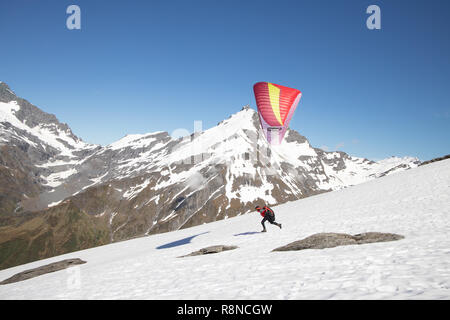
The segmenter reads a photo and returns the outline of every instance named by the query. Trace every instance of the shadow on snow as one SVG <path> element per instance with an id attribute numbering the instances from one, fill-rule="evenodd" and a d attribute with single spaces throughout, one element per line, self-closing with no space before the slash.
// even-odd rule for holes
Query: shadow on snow
<path id="1" fill-rule="evenodd" d="M 185 238 L 175 241 L 169 243 L 156 247 L 156 249 L 163 249 L 170 248 L 183 245 L 190 243 L 192 239 L 200 235 L 205 234 L 210 232 L 208 231 L 206 232 L 205 232 L 195 235 Z"/>
<path id="2" fill-rule="evenodd" d="M 234 236 L 249 235 L 258 234 L 261 232 L 246 232 L 242 233 L 236 234 Z"/>

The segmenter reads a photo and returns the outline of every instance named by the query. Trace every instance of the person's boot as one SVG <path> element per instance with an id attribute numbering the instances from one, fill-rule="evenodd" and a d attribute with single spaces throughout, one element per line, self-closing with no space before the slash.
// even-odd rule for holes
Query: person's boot
<path id="1" fill-rule="evenodd" d="M 266 229 L 264 229 L 260 232 L 266 232 Z"/>
<path id="2" fill-rule="evenodd" d="M 282 226 L 281 223 L 277 223 L 277 225 L 281 230 Z"/>

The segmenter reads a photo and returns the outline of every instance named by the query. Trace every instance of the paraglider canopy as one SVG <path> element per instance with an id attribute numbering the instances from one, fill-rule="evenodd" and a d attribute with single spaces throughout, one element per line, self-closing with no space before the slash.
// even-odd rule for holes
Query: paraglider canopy
<path id="1" fill-rule="evenodd" d="M 258 82 L 253 87 L 254 92 L 259 116 L 262 129 L 267 140 L 271 144 L 280 144 L 285 134 L 291 119 L 300 99 L 302 94 L 299 90 L 271 83 L 267 82 Z"/>

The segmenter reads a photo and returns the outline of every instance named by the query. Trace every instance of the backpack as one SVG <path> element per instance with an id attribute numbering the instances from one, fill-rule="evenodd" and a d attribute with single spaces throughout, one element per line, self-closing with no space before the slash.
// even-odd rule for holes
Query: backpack
<path id="1" fill-rule="evenodd" d="M 263 209 L 266 210 L 269 215 L 274 216 L 274 211 L 270 208 L 268 206 L 264 206 Z"/>

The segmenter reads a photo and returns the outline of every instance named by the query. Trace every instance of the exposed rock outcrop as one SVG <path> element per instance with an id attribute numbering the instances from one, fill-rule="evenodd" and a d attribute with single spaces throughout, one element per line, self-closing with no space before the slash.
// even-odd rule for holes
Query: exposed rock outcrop
<path id="1" fill-rule="evenodd" d="M 49 273 L 54 272 L 68 268 L 72 266 L 86 263 L 87 262 L 75 257 L 74 259 L 68 259 L 53 263 L 32 269 L 21 272 L 1 282 L 0 281 L 0 285 L 3 285 L 17 282 L 22 281 L 39 276 L 45 274 Z"/>
<path id="2" fill-rule="evenodd" d="M 184 257 L 201 255 L 217 253 L 224 251 L 231 250 L 238 248 L 237 246 L 217 245 L 213 246 L 212 246 L 200 249 L 200 250 L 193 252 L 187 255 L 181 256 L 179 257 Z"/>
<path id="3" fill-rule="evenodd" d="M 423 162 L 419 165 L 423 166 L 421 165 L 426 165 L 431 163 L 444 160 L 449 159 L 450 159 L 450 154 L 448 155 L 444 155 L 446 156 L 436 158 L 426 161 Z"/>
<path id="4" fill-rule="evenodd" d="M 294 251 L 308 249 L 321 249 L 347 245 L 355 245 L 379 242 L 393 241 L 402 239 L 405 237 L 397 234 L 374 232 L 361 233 L 363 234 L 352 235 L 340 233 L 321 233 L 315 234 L 306 238 L 275 249 L 272 251 Z"/>

